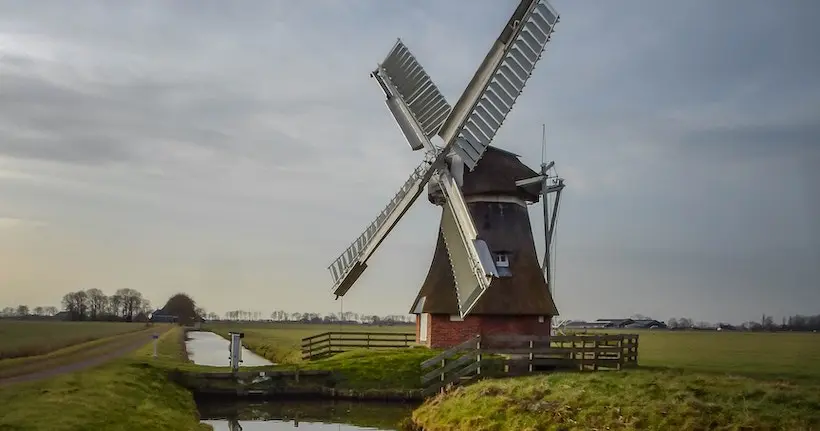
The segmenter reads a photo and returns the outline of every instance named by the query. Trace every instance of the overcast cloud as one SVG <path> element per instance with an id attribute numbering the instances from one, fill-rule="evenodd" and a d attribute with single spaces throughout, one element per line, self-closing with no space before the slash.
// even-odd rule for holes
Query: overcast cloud
<path id="1" fill-rule="evenodd" d="M 402 139 L 369 72 L 401 36 L 453 104 L 515 6 L 516 1 L 246 1 L 143 1 L 137 2 L 0 0 L 0 305 L 53 305 L 70 289 L 136 287 L 158 305 L 176 291 L 186 291 L 209 311 L 245 310 L 337 311 L 326 266 L 361 232 L 421 160 Z M 769 314 L 817 313 L 820 302 L 820 70 L 820 4 L 812 0 L 762 1 L 553 1 L 562 18 L 544 56 L 494 142 L 535 168 L 540 162 L 541 123 L 548 127 L 548 155 L 568 184 L 559 219 L 556 300 L 563 318 L 592 318 L 647 314 L 662 319 L 684 315 L 700 320 L 750 320 Z M 344 309 L 379 314 L 406 313 L 430 264 L 440 210 L 421 198 L 377 253 L 365 275 L 345 299 Z M 533 225 L 540 225 L 540 208 L 532 208 Z"/>

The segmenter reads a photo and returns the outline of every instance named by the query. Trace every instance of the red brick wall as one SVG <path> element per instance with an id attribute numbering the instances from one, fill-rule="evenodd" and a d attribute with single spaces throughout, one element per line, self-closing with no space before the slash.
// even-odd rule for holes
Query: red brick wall
<path id="1" fill-rule="evenodd" d="M 551 316 L 545 316 L 543 324 L 538 321 L 538 316 L 507 316 L 485 315 L 469 315 L 462 321 L 450 321 L 449 315 L 430 315 L 428 327 L 428 340 L 427 345 L 432 348 L 446 348 L 460 343 L 478 334 L 483 335 L 497 333 L 525 335 L 550 335 Z M 417 315 L 417 340 L 418 342 L 421 315 Z"/>

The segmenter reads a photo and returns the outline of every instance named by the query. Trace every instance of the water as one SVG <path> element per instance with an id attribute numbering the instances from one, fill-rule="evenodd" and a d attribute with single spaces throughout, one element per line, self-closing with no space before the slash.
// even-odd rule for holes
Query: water
<path id="1" fill-rule="evenodd" d="M 332 400 L 316 401 L 243 401 L 231 402 L 198 400 L 198 406 L 202 423 L 210 424 L 215 431 L 248 431 L 263 430 L 267 431 L 300 430 L 323 431 L 329 430 L 346 431 L 377 430 L 399 430 L 399 423 L 410 415 L 415 405 L 398 403 L 361 402 Z"/>
<path id="2" fill-rule="evenodd" d="M 187 333 L 186 347 L 189 357 L 195 364 L 207 366 L 221 366 L 226 367 L 230 366 L 229 351 L 230 342 L 224 338 L 212 332 L 195 331 L 191 331 Z M 241 366 L 259 366 L 274 365 L 273 363 L 243 347 L 242 350 L 242 361 Z"/>

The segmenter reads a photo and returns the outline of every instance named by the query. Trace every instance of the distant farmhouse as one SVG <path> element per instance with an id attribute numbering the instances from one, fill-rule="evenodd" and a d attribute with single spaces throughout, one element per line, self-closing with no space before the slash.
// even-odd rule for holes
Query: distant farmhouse
<path id="1" fill-rule="evenodd" d="M 594 322 L 576 321 L 568 322 L 564 327 L 568 329 L 595 329 L 614 328 L 637 329 L 666 329 L 667 325 L 663 322 L 652 319 L 639 319 L 635 320 L 627 318 L 628 319 L 598 319 Z"/>
<path id="2" fill-rule="evenodd" d="M 178 316 L 174 315 L 168 314 L 162 309 L 156 309 L 151 315 L 149 321 L 157 323 L 176 323 L 178 320 Z"/>

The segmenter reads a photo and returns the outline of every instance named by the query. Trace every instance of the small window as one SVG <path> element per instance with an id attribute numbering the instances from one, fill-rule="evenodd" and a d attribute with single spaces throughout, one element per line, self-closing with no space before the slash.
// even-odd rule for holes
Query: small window
<path id="1" fill-rule="evenodd" d="M 463 321 L 463 317 L 462 319 L 459 315 L 450 315 L 449 318 L 450 321 Z"/>
<path id="2" fill-rule="evenodd" d="M 540 323 L 544 323 L 545 321 L 545 316 L 538 316 L 538 322 Z"/>
<path id="3" fill-rule="evenodd" d="M 506 268 L 509 267 L 509 262 L 508 255 L 505 253 L 497 253 L 495 259 L 495 263 L 497 267 L 502 267 Z"/>

